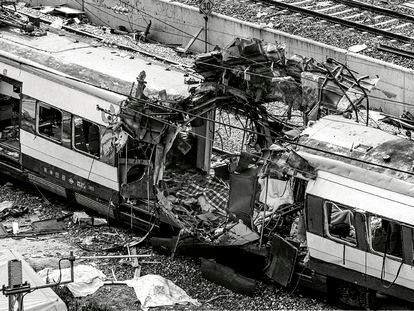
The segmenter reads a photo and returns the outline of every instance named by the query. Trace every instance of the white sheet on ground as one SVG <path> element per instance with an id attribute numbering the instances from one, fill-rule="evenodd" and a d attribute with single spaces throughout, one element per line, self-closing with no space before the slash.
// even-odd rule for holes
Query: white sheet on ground
<path id="1" fill-rule="evenodd" d="M 197 306 L 201 305 L 196 299 L 192 299 L 186 292 L 171 281 L 159 275 L 148 274 L 139 278 L 125 281 L 128 286 L 133 287 L 136 294 L 141 304 L 141 309 L 146 310 L 151 307 L 174 305 L 175 304 L 184 304 L 191 303 Z"/>
<path id="2" fill-rule="evenodd" d="M 78 265 L 74 267 L 74 283 L 65 284 L 75 297 L 84 297 L 97 291 L 104 284 L 103 280 L 106 278 L 103 272 L 90 265 Z M 38 272 L 39 275 L 45 282 L 47 277 L 52 282 L 58 282 L 60 273 L 59 274 L 59 269 L 54 270 L 47 268 Z M 70 268 L 62 269 L 62 274 L 61 281 L 70 280 Z"/>
<path id="3" fill-rule="evenodd" d="M 25 311 L 67 311 L 67 308 L 64 302 L 49 288 L 45 288 L 43 289 L 36 290 L 24 296 L 23 304 Z M 23 278 L 23 282 L 27 281 L 32 287 L 44 285 L 45 283 L 30 266 L 27 262 L 24 261 L 20 254 L 14 251 L 6 249 L 0 249 L 0 287 L 7 285 L 8 275 L 8 260 L 18 259 L 22 261 Z M 0 294 L 0 311 L 8 311 L 8 298 L 1 293 Z"/>

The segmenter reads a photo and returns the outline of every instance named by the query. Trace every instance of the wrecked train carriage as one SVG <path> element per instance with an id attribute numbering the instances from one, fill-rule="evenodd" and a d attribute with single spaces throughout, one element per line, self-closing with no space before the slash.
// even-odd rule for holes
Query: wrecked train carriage
<path id="1" fill-rule="evenodd" d="M 154 202 L 146 202 L 141 210 L 138 206 L 139 199 L 147 200 L 151 193 L 154 168 L 151 164 L 151 157 L 162 157 L 155 149 L 156 143 L 162 141 L 164 132 L 169 125 L 147 119 L 140 129 L 140 143 L 120 130 L 120 111 L 127 106 L 126 102 L 132 91 L 144 96 L 161 97 L 166 100 L 187 95 L 187 87 L 184 83 L 184 73 L 174 70 L 166 70 L 166 68 L 116 50 L 80 42 L 76 39 L 50 33 L 42 37 L 26 37 L 12 30 L 2 29 L 2 37 L 0 41 L 0 133 L 0 162 L 3 172 L 20 177 L 43 188 L 88 207 L 107 217 L 120 219 L 136 227 L 136 222 L 130 220 L 131 209 L 135 211 L 141 227 L 153 225 L 148 219 L 154 216 Z M 145 92 L 135 88 L 132 82 L 143 68 L 147 71 Z"/>
<path id="2" fill-rule="evenodd" d="M 414 277 L 412 268 L 414 257 L 413 243 L 414 217 L 414 195 L 412 191 L 414 179 L 412 168 L 413 159 L 412 152 L 414 144 L 411 140 L 404 139 L 380 130 L 364 126 L 339 116 L 326 116 L 303 131 L 299 140 L 299 154 L 318 170 L 316 178 L 309 180 L 306 187 L 304 212 L 306 233 L 306 243 L 309 257 L 305 258 L 306 266 L 315 272 L 312 279 L 322 280 L 327 291 L 331 291 L 346 303 L 356 307 L 366 307 L 375 301 L 375 292 L 384 293 L 413 303 Z M 302 274 L 302 281 L 309 280 L 310 275 Z M 291 262 L 292 269 L 295 263 Z"/>
<path id="3" fill-rule="evenodd" d="M 414 226 L 412 185 L 414 181 L 412 150 L 414 146 L 412 141 L 356 122 L 337 115 L 331 115 L 318 120 L 302 132 L 298 142 L 287 142 L 299 146 L 293 151 L 274 144 L 270 149 L 270 154 L 259 176 L 239 171 L 237 180 L 230 177 L 228 212 L 243 220 L 251 230 L 233 230 L 235 224 L 226 223 L 227 237 L 210 241 L 175 239 L 168 246 L 178 254 L 216 259 L 216 266 L 210 261 L 203 272 L 212 280 L 240 292 L 245 291 L 251 293 L 252 282 L 244 277 L 257 277 L 258 271 L 265 271 L 267 276 L 284 286 L 295 286 L 299 284 L 326 292 L 353 307 L 375 307 L 376 293 L 385 294 L 408 301 L 413 303 L 414 277 L 412 269 L 414 259 L 413 234 Z M 223 268 L 223 263 L 239 273 L 237 285 L 226 283 L 233 270 Z M 259 197 L 254 189 L 254 179 L 262 185 Z M 299 210 L 300 216 L 294 221 L 285 221 L 287 215 L 295 215 Z M 224 271 L 221 277 L 217 275 L 218 268 Z M 256 206 L 250 203 L 256 199 Z"/>

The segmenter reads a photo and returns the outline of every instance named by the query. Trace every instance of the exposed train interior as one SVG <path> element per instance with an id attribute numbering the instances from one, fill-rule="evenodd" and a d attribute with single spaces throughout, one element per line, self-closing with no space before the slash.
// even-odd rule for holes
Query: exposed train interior
<path id="1" fill-rule="evenodd" d="M 19 133 L 19 115 L 20 105 L 21 83 L 6 77 L 7 76 L 0 75 L 0 157 L 8 162 L 18 162 L 20 154 Z"/>

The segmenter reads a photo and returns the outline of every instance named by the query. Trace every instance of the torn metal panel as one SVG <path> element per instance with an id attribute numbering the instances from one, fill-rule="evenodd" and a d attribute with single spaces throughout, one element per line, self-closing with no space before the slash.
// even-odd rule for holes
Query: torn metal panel
<path id="1" fill-rule="evenodd" d="M 329 59 L 323 63 L 317 63 L 312 59 L 303 58 L 299 55 L 295 55 L 290 58 L 286 59 L 283 46 L 264 43 L 258 40 L 235 39 L 225 51 L 218 50 L 200 55 L 195 61 L 194 70 L 203 76 L 205 81 L 201 84 L 200 91 L 208 87 L 202 84 L 214 82 L 219 85 L 214 86 L 215 91 L 226 92 L 226 88 L 231 87 L 236 90 L 240 97 L 251 105 L 274 101 L 283 101 L 289 108 L 288 116 L 292 108 L 300 108 L 304 115 L 304 121 L 318 119 L 321 115 L 355 110 L 362 105 L 369 107 L 367 94 L 377 83 L 379 79 L 372 79 L 366 76 L 360 78 L 344 65 L 333 59 Z M 213 88 L 213 84 L 208 84 L 209 88 Z"/>
<path id="2" fill-rule="evenodd" d="M 266 272 L 267 275 L 274 280 L 279 284 L 283 286 L 287 286 L 291 281 L 296 263 L 296 259 L 298 254 L 297 248 L 287 241 L 281 237 L 275 234 L 271 243 L 271 251 L 272 257 L 270 265 Z"/>

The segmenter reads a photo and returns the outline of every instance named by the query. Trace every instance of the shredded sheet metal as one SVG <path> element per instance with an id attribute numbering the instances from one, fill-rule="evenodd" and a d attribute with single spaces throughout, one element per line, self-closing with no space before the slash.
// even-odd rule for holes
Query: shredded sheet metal
<path id="1" fill-rule="evenodd" d="M 178 304 L 185 304 L 190 303 L 196 306 L 202 305 L 195 299 L 192 299 L 186 292 L 171 281 L 159 275 L 148 274 L 139 278 L 125 281 L 127 285 L 133 288 L 141 304 L 142 310 L 147 310 L 151 307 L 166 306 Z"/>
<path id="2" fill-rule="evenodd" d="M 106 278 L 103 272 L 90 265 L 78 265 L 74 267 L 74 282 L 66 285 L 75 297 L 84 297 L 91 294 L 95 293 L 100 287 L 104 285 L 103 280 Z M 48 277 L 49 282 L 58 282 L 60 274 L 59 269 L 53 270 L 47 268 L 38 272 L 38 274 L 45 282 Z M 61 270 L 61 281 L 70 280 L 70 275 L 71 271 L 69 267 Z"/>

